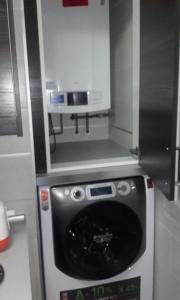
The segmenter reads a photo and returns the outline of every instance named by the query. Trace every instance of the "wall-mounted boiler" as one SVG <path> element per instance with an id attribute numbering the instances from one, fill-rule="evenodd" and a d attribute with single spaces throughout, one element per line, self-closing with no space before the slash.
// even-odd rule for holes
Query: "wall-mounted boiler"
<path id="1" fill-rule="evenodd" d="M 64 0 L 42 0 L 42 13 L 43 33 L 44 53 L 47 101 L 48 108 L 47 109 L 49 113 L 86 113 L 110 109 L 110 57 L 109 34 L 109 0 L 102 1 L 100 0 L 93 0 L 85 1 L 86 5 L 78 6 L 64 5 Z"/>

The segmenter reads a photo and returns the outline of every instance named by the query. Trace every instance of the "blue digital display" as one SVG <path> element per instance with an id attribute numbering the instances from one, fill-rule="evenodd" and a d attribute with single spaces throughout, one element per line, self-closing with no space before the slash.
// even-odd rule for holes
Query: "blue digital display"
<path id="1" fill-rule="evenodd" d="M 55 95 L 51 94 L 50 103 L 53 104 L 60 104 L 64 103 L 65 99 L 64 95 L 62 94 L 57 94 Z"/>

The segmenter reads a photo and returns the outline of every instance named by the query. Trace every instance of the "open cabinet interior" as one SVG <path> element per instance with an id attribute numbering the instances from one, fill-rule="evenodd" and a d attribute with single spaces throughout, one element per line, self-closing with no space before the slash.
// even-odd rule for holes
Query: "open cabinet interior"
<path id="1" fill-rule="evenodd" d="M 42 0 L 38 8 L 39 20 L 40 49 L 43 92 L 47 163 L 49 172 L 87 168 L 98 166 L 105 166 L 137 163 L 137 159 L 132 150 L 138 148 L 139 112 L 139 49 L 140 31 L 139 0 L 94 0 L 84 1 Z"/>

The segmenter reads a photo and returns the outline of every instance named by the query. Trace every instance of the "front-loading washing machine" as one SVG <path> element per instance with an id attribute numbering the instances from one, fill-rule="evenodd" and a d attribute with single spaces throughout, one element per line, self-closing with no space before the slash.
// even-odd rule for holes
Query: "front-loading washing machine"
<path id="1" fill-rule="evenodd" d="M 153 259 L 154 237 L 154 191 L 151 179 L 147 176 L 139 176 L 123 178 L 97 179 L 85 176 L 72 182 L 68 179 L 52 182 L 48 185 L 39 185 L 38 190 L 43 264 L 44 276 L 45 296 L 47 300 L 145 300 L 153 300 Z"/>

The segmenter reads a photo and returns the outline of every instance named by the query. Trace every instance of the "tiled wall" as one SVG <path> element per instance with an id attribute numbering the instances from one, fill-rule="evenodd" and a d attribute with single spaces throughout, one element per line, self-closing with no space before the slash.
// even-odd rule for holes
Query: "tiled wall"
<path id="1" fill-rule="evenodd" d="M 156 202 L 156 215 L 155 238 L 155 278 L 154 282 L 155 286 L 154 291 L 154 300 L 180 300 L 180 203 L 176 202 L 168 202 L 166 198 L 163 196 L 159 190 L 156 190 L 155 196 Z"/>

